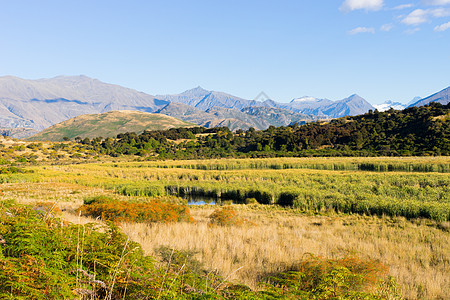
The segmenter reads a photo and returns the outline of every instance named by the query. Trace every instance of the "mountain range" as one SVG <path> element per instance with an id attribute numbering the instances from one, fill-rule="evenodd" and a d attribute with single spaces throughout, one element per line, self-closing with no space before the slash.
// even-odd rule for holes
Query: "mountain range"
<path id="1" fill-rule="evenodd" d="M 159 100 L 153 96 L 116 85 L 109 84 L 84 76 L 60 76 L 50 79 L 28 80 L 10 76 L 0 77 L 0 127 L 12 128 L 23 127 L 41 130 L 55 124 L 80 115 L 87 114 L 101 113 L 114 110 L 136 110 L 152 112 L 169 103 Z"/>
<path id="2" fill-rule="evenodd" d="M 85 114 L 97 114 L 117 110 L 129 110 L 165 114 L 189 122 L 208 127 L 227 126 L 233 129 L 253 127 L 257 129 L 264 129 L 272 125 L 277 126 L 308 122 L 345 116 L 361 114 L 375 108 L 357 94 L 338 101 L 308 97 L 297 98 L 288 103 L 282 103 L 271 100 L 260 101 L 243 99 L 223 92 L 209 91 L 199 87 L 175 95 L 159 95 L 155 96 L 117 85 L 105 83 L 82 75 L 83 76 L 60 76 L 48 79 L 28 80 L 11 76 L 0 77 L 0 127 L 3 133 L 20 132 L 22 136 L 35 131 L 40 131 L 60 122 Z M 418 105 L 426 101 L 448 101 L 449 90 L 447 89 L 420 101 Z M 27 128 L 27 130 L 9 130 L 16 128 Z"/>

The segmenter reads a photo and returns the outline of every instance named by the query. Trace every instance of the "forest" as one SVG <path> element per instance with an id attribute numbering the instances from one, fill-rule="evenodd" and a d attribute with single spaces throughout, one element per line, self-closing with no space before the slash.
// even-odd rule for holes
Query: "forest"
<path id="1" fill-rule="evenodd" d="M 100 153 L 112 156 L 131 155 L 163 159 L 192 159 L 233 157 L 237 158 L 256 157 L 298 157 L 321 156 L 431 156 L 450 155 L 450 104 L 433 103 L 422 107 L 413 107 L 400 111 L 392 109 L 385 112 L 371 111 L 362 115 L 345 117 L 326 122 L 320 121 L 303 125 L 294 124 L 289 126 L 273 127 L 260 131 L 251 128 L 246 131 L 240 130 L 232 132 L 226 127 L 222 127 L 207 129 L 202 127 L 184 128 L 174 128 L 162 131 L 144 131 L 141 135 L 131 132 L 119 134 L 116 139 L 98 137 L 91 140 L 76 138 L 77 142 L 81 143 Z"/>

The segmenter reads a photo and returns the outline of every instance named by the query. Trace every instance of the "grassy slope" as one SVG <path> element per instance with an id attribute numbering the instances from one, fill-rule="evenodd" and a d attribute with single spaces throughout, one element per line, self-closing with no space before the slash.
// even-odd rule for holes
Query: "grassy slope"
<path id="1" fill-rule="evenodd" d="M 171 117 L 159 114 L 153 114 L 135 111 L 112 111 L 101 114 L 82 115 L 55 125 L 29 138 L 29 140 L 37 141 L 39 140 L 58 141 L 62 141 L 64 137 L 68 137 L 72 139 L 78 136 L 82 138 L 107 137 L 115 137 L 118 133 L 133 132 L 139 133 L 145 130 L 162 130 L 177 127 L 190 127 L 195 125 Z"/>

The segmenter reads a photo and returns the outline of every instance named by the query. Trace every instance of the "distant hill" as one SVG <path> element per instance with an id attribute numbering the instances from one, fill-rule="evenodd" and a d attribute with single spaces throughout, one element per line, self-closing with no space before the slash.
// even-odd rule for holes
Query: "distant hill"
<path id="1" fill-rule="evenodd" d="M 214 107 L 242 109 L 242 108 L 254 105 L 265 105 L 260 102 L 243 99 L 226 93 L 206 90 L 200 87 L 199 87 L 186 91 L 180 94 L 170 95 L 159 95 L 155 98 L 165 101 L 187 104 L 201 110 L 205 111 Z"/>
<path id="2" fill-rule="evenodd" d="M 171 116 L 185 121 L 194 123 L 208 128 L 225 126 L 234 131 L 238 129 L 246 130 L 252 127 L 258 130 L 262 130 L 266 129 L 270 126 L 285 126 L 296 123 L 303 124 L 307 122 L 315 121 L 323 118 L 297 113 L 283 109 L 268 107 L 247 107 L 241 110 L 221 107 L 213 107 L 205 111 L 203 111 L 187 104 L 172 102 L 157 112 L 163 114 Z"/>
<path id="3" fill-rule="evenodd" d="M 57 141 L 62 141 L 65 136 L 73 140 L 76 137 L 86 138 L 103 137 L 116 137 L 119 133 L 132 132 L 140 133 L 146 130 L 166 130 L 171 128 L 186 127 L 191 127 L 196 125 L 194 124 L 182 121 L 172 117 L 159 114 L 154 114 L 142 112 L 120 110 L 122 111 L 113 111 L 101 114 L 94 114 L 82 115 L 52 126 L 33 136 L 27 139 L 34 141 L 38 140 Z"/>
<path id="4" fill-rule="evenodd" d="M 0 135 L 2 136 L 6 136 L 12 138 L 23 139 L 38 133 L 38 131 L 31 128 L 27 128 L 19 127 L 17 128 L 0 128 Z"/>
<path id="5" fill-rule="evenodd" d="M 23 127 L 41 130 L 55 124 L 83 114 L 101 113 L 113 110 L 134 110 L 152 112 L 166 105 L 168 102 L 156 99 L 150 95 L 116 85 L 104 83 L 98 80 L 83 76 L 60 76 L 50 79 L 28 80 L 10 76 L 0 77 L 0 127 L 14 128 Z"/>
<path id="6" fill-rule="evenodd" d="M 269 124 L 276 127 L 281 126 L 286 126 L 291 125 L 296 123 L 303 124 L 309 122 L 316 121 L 327 117 L 321 117 L 299 113 L 294 112 L 289 110 L 271 107 L 247 107 L 242 110 L 242 112 L 255 117 L 260 120 L 263 120 Z"/>
<path id="7" fill-rule="evenodd" d="M 422 106 L 428 104 L 432 102 L 436 102 L 444 105 L 449 103 L 450 101 L 450 87 L 447 87 L 447 88 L 439 92 L 425 98 L 421 99 L 416 102 L 409 105 L 409 107 L 418 106 Z"/>

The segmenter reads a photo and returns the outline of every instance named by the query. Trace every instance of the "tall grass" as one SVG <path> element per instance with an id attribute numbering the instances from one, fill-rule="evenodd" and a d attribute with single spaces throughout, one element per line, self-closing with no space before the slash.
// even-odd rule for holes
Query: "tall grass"
<path id="1" fill-rule="evenodd" d="M 158 257 L 161 246 L 176 248 L 175 252 L 190 253 L 203 264 L 208 271 L 206 283 L 195 277 L 190 285 L 194 290 L 213 291 L 224 279 L 212 280 L 218 274 L 235 283 L 246 284 L 260 290 L 259 281 L 268 274 L 275 274 L 291 270 L 304 260 L 306 252 L 334 261 L 353 253 L 366 261 L 377 261 L 389 267 L 391 274 L 398 282 L 406 299 L 444 299 L 449 293 L 448 265 L 449 261 L 448 244 L 448 222 L 440 223 L 424 219 L 416 219 L 411 222 L 402 217 L 371 217 L 355 215 L 330 214 L 326 216 L 303 214 L 297 209 L 263 205 L 234 205 L 238 217 L 249 220 L 254 226 L 210 226 L 211 215 L 216 207 L 189 207 L 196 223 L 129 223 L 121 225 L 131 239 L 140 243 L 147 254 Z M 113 195 L 114 191 L 55 181 L 59 176 L 52 176 L 52 182 L 39 182 L 7 183 L 2 185 L 2 200 L 13 199 L 25 203 L 57 201 L 66 217 L 78 222 L 74 209 L 80 206 L 85 198 L 103 194 L 131 202 L 144 201 L 146 197 Z M 186 282 L 186 277 L 193 274 L 186 271 L 190 266 L 183 258 L 176 263 L 172 260 L 168 279 L 160 286 L 164 272 L 157 274 L 153 281 L 145 281 L 157 294 L 160 289 L 163 294 L 176 296 L 185 289 L 177 278 L 182 278 Z M 71 170 L 77 180 L 84 175 L 90 179 L 94 178 L 96 166 L 85 165 L 90 172 L 79 169 Z M 129 295 L 138 291 L 142 277 L 134 285 L 122 286 L 121 293 Z M 121 173 L 130 183 L 143 175 L 129 171 Z M 120 282 L 126 284 L 127 273 L 138 271 L 133 268 L 124 268 Z M 366 179 L 359 179 L 356 173 L 351 179 L 356 184 L 362 184 Z M 58 169 L 64 180 L 71 179 L 65 170 Z M 168 174 L 155 170 L 155 176 L 163 176 L 168 180 Z M 307 175 L 324 174 L 324 171 L 308 171 Z M 421 181 L 424 188 L 437 181 Z M 200 171 L 194 176 L 209 176 L 208 172 Z M 117 248 L 117 258 L 122 254 L 123 245 Z M 85 223 L 94 220 L 82 217 L 80 222 Z M 83 257 L 83 266 L 87 266 L 89 257 Z M 258 175 L 262 178 L 271 172 L 267 171 Z M 71 245 L 77 240 L 75 229 Z M 310 181 L 325 181 L 321 176 Z M 167 264 L 162 261 L 162 270 L 167 270 Z M 145 177 L 149 175 L 152 170 L 145 170 Z M 422 178 L 422 174 L 408 174 Z M 8 218 L 8 214 L 0 214 L 0 217 Z M 238 172 L 243 183 L 244 176 Z M 411 184 L 416 181 L 407 178 Z M 286 180 L 290 177 L 282 173 Z M 395 185 L 399 185 L 404 181 L 398 181 Z M 84 249 L 89 249 L 85 241 Z M 27 221 L 27 226 L 34 225 Z M 0 232 L 7 239 L 6 233 Z M 335 179 L 334 184 L 340 183 Z M 62 229 L 55 227 L 58 232 Z M 183 173 L 172 174 L 177 176 Z"/>
<path id="2" fill-rule="evenodd" d="M 158 248 L 162 246 L 195 253 L 195 258 L 204 264 L 206 268 L 217 271 L 224 276 L 233 273 L 229 279 L 235 283 L 244 283 L 254 288 L 260 288 L 258 282 L 269 275 L 287 271 L 298 270 L 299 265 L 305 258 L 305 252 L 335 260 L 339 260 L 352 254 L 388 265 L 391 273 L 397 280 L 406 299 L 444 299 L 450 292 L 450 282 L 446 272 L 449 261 L 448 244 L 449 239 L 448 232 L 428 226 L 424 223 L 411 223 L 402 218 L 347 216 L 341 215 L 327 216 L 305 216 L 291 210 L 272 207 L 233 205 L 239 217 L 247 219 L 257 226 L 209 226 L 210 218 L 215 209 L 209 206 L 194 207 L 190 210 L 197 223 L 151 224 L 152 225 L 124 223 L 122 227 L 133 240 L 139 242 L 147 254 L 156 255 Z M 239 268 L 238 272 L 232 273 Z"/>
<path id="3" fill-rule="evenodd" d="M 450 160 L 446 157 L 408 157 L 392 158 L 380 157 L 362 158 L 358 157 L 346 158 L 338 158 L 332 157 L 330 158 L 271 158 L 249 159 L 228 159 L 224 160 L 217 159 L 182 161 L 160 161 L 142 162 L 138 164 L 131 164 L 125 165 L 112 164 L 112 166 L 119 167 L 134 167 L 139 168 L 143 167 L 162 168 L 175 168 L 201 170 L 233 170 L 256 169 L 272 169 L 276 170 L 285 169 L 309 169 L 324 170 L 347 171 L 399 172 L 427 172 L 450 173 Z"/>
<path id="4" fill-rule="evenodd" d="M 425 218 L 440 221 L 450 221 L 450 175 L 446 173 L 432 172 L 410 172 L 388 171 L 384 172 L 335 170 L 336 163 L 350 166 L 371 165 L 387 165 L 426 166 L 427 170 L 438 169 L 449 162 L 449 158 L 429 158 L 428 163 L 425 158 L 402 158 L 389 159 L 372 158 L 363 160 L 359 158 L 337 159 L 275 159 L 253 160 L 249 159 L 237 160 L 143 162 L 104 164 L 94 164 L 59 166 L 33 167 L 33 173 L 0 175 L 2 182 L 41 182 L 72 183 L 108 189 L 122 195 L 151 197 L 165 195 L 174 195 L 189 198 L 197 197 L 224 200 L 231 200 L 237 203 L 246 203 L 246 199 L 253 198 L 262 204 L 275 204 L 297 208 L 305 211 L 318 212 L 331 211 L 371 215 L 403 216 L 410 219 Z M 285 168 L 264 168 L 268 165 L 283 166 L 287 164 L 298 166 L 316 166 L 315 169 Z M 211 166 L 203 169 L 196 166 Z M 332 166 L 333 170 L 325 170 Z"/>

